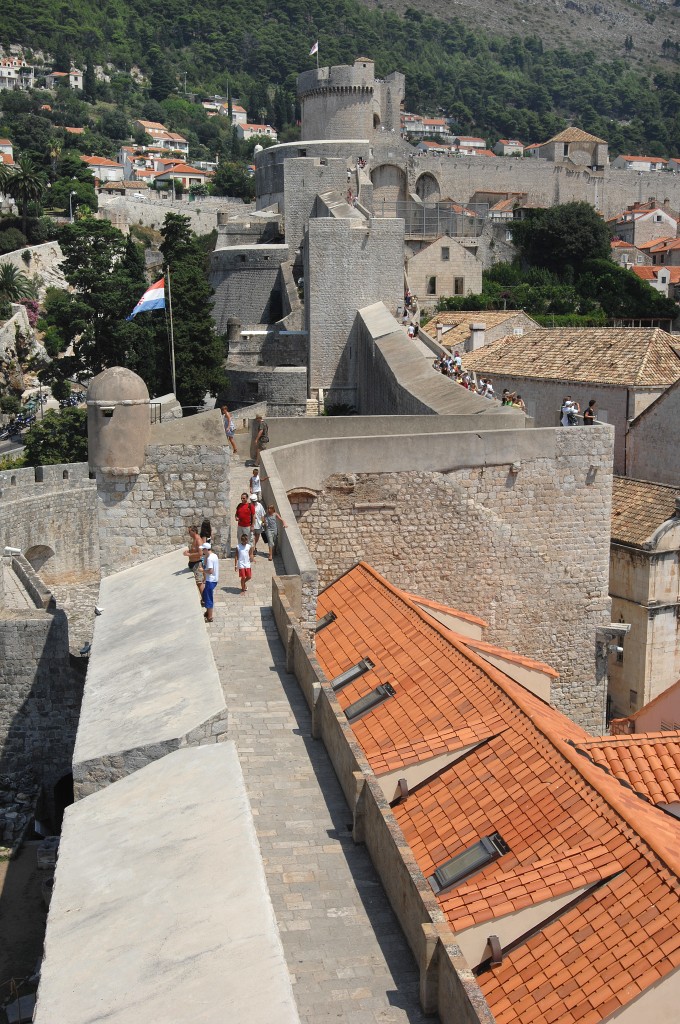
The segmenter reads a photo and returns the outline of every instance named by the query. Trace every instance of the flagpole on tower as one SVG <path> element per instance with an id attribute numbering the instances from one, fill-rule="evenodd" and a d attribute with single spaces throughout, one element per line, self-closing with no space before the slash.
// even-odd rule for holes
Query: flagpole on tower
<path id="1" fill-rule="evenodd" d="M 173 393 L 177 398 L 175 359 L 174 336 L 171 292 L 170 270 L 168 265 L 166 272 L 168 295 L 169 317 L 170 342 L 171 362 L 171 368 Z"/>

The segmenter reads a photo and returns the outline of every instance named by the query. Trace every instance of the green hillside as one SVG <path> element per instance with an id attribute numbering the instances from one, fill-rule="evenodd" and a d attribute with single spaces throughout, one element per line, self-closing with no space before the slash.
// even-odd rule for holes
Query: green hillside
<path id="1" fill-rule="evenodd" d="M 550 49 L 537 35 L 504 36 L 473 30 L 456 17 L 443 21 L 409 8 L 404 15 L 368 7 L 355 0 L 339 0 L 333 6 L 319 0 L 287 0 L 282 5 L 268 0 L 235 0 L 227 6 L 212 0 L 197 0 L 191 8 L 175 0 L 106 0 L 102 5 L 83 0 L 60 4 L 54 0 L 2 1 L 1 43 L 19 42 L 32 49 L 48 51 L 62 66 L 69 57 L 78 64 L 110 62 L 124 72 L 137 67 L 151 80 L 151 96 L 159 101 L 178 88 L 201 95 L 231 91 L 247 104 L 251 118 L 264 114 L 280 128 L 295 120 L 295 76 L 315 63 L 308 49 L 319 38 L 321 63 L 348 63 L 361 53 L 375 58 L 378 75 L 401 69 L 407 76 L 407 108 L 420 112 L 446 111 L 458 131 L 481 133 L 492 139 L 515 134 L 526 142 L 541 141 L 571 121 L 609 140 L 613 151 L 649 151 L 654 155 L 675 155 L 680 143 L 680 75 L 676 46 L 669 38 L 660 70 L 645 72 L 622 52 L 613 60 L 604 60 L 586 49 Z M 101 97 L 128 107 L 136 90 L 126 73 L 116 75 Z M 630 53 L 636 49 L 631 36 Z"/>

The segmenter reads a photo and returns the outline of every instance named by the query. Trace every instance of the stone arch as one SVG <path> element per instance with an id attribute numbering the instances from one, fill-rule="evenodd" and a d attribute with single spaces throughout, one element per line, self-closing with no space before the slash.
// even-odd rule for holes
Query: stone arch
<path id="1" fill-rule="evenodd" d="M 46 545 L 34 545 L 27 550 L 24 554 L 34 570 L 39 574 L 42 574 L 45 568 L 49 571 L 49 569 L 55 556 L 54 550 L 50 547 Z"/>
<path id="2" fill-rule="evenodd" d="M 423 202 L 432 201 L 438 201 L 441 197 L 440 186 L 436 177 L 431 172 L 425 172 L 419 176 L 416 182 L 415 189 L 416 193 Z"/>
<path id="3" fill-rule="evenodd" d="M 297 520 L 314 505 L 317 498 L 317 492 L 309 488 L 301 487 L 296 487 L 287 492 L 287 496 L 293 512 Z"/>
<path id="4" fill-rule="evenodd" d="M 378 130 L 380 127 L 380 116 L 377 112 L 373 112 L 373 126 L 374 130 Z"/>
<path id="5" fill-rule="evenodd" d="M 405 202 L 407 197 L 407 179 L 405 171 L 397 165 L 389 164 L 384 164 L 374 168 L 371 173 L 371 178 L 373 185 L 373 201 L 375 213 L 380 216 L 384 208 L 386 214 L 395 215 L 397 202 Z"/>

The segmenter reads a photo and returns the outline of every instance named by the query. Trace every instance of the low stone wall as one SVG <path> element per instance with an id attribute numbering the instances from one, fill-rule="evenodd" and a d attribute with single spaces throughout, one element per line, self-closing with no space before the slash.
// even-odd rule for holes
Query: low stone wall
<path id="1" fill-rule="evenodd" d="M 229 385 L 224 398 L 229 407 L 240 404 L 249 397 L 255 397 L 266 404 L 267 409 L 277 416 L 288 417 L 299 417 L 305 415 L 307 402 L 307 366 L 278 366 L 274 365 L 245 367 L 229 363 L 228 368 Z"/>
<path id="2" fill-rule="evenodd" d="M 329 684 L 305 639 L 305 630 L 299 628 L 290 604 L 287 582 L 275 577 L 272 589 L 272 604 L 276 623 L 287 654 L 287 668 L 296 675 L 312 713 L 313 736 L 323 741 L 352 813 L 354 840 L 365 844 L 419 968 L 421 1005 L 426 1013 L 438 1014 L 442 1024 L 493 1024 L 493 1017 L 470 969 L 462 955 L 452 932 L 408 846 L 376 779 Z"/>
<path id="3" fill-rule="evenodd" d="M 53 600 L 53 595 L 25 557 L 21 555 L 16 555 L 11 558 L 12 570 L 37 608 L 47 609 Z"/>
<path id="4" fill-rule="evenodd" d="M 189 218 L 191 230 L 198 234 L 207 234 L 218 227 L 218 215 L 226 211 L 230 214 L 241 212 L 247 215 L 248 207 L 240 200 L 227 197 L 205 201 L 195 201 L 148 198 L 134 199 L 128 196 L 122 197 L 111 195 L 99 194 L 98 218 L 109 220 L 115 227 L 127 234 L 132 224 L 160 230 L 168 213 L 180 214 Z"/>

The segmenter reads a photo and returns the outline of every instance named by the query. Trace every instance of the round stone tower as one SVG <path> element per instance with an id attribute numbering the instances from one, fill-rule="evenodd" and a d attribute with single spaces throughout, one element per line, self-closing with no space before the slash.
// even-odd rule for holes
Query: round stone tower
<path id="1" fill-rule="evenodd" d="M 150 436 L 150 402 L 148 390 L 142 378 L 124 367 L 111 367 L 93 378 L 88 388 L 87 399 L 88 421 L 88 458 L 90 470 L 119 475 L 138 474 L 145 461 L 145 448 Z"/>
<path id="2" fill-rule="evenodd" d="M 356 59 L 353 66 L 344 65 L 314 69 L 303 73 L 297 78 L 297 89 L 301 104 L 303 140 L 367 139 L 372 137 L 374 129 L 374 114 L 379 124 L 379 102 L 376 109 L 374 61 L 369 58 L 360 57 Z"/>

